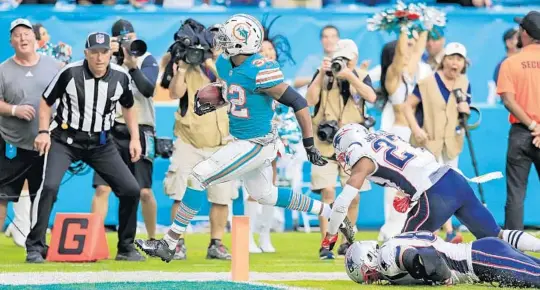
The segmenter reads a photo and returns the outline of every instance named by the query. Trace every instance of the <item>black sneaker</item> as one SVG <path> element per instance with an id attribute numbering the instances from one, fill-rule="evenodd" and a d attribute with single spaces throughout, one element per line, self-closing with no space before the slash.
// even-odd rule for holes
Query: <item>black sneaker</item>
<path id="1" fill-rule="evenodd" d="M 146 259 L 145 257 L 140 254 L 137 250 L 133 249 L 131 251 L 127 252 L 122 252 L 117 253 L 117 255 L 115 259 L 117 261 L 145 261 Z"/>
<path id="2" fill-rule="evenodd" d="M 208 248 L 206 258 L 209 259 L 230 260 L 231 260 L 231 255 L 228 251 L 228 249 L 220 242 L 216 242 L 218 243 L 214 244 Z"/>
<path id="3" fill-rule="evenodd" d="M 45 261 L 44 257 L 43 257 L 41 252 L 35 251 L 30 251 L 32 252 L 28 252 L 26 258 L 26 263 L 44 263 Z"/>
<path id="4" fill-rule="evenodd" d="M 322 260 L 330 260 L 335 258 L 333 252 L 327 248 L 321 247 L 319 251 L 319 258 Z"/>
<path id="5" fill-rule="evenodd" d="M 350 244 L 346 242 L 344 243 L 342 243 L 339 247 L 337 252 L 338 254 L 338 256 L 345 256 L 348 248 L 349 248 Z"/>
<path id="6" fill-rule="evenodd" d="M 169 262 L 173 259 L 175 253 L 175 249 L 171 250 L 168 245 L 166 241 L 162 239 L 160 240 L 148 240 L 146 241 L 139 239 L 135 241 L 135 243 L 139 249 L 140 249 L 148 255 L 152 257 L 160 257 L 162 261 Z"/>

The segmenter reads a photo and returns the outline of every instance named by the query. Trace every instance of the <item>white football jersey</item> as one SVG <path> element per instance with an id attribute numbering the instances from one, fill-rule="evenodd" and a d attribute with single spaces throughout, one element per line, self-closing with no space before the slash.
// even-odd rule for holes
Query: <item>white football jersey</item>
<path id="1" fill-rule="evenodd" d="M 424 148 L 415 148 L 409 143 L 403 140 L 397 136 L 383 131 L 379 131 L 368 134 L 363 138 L 352 143 L 347 149 L 343 157 L 346 171 L 351 168 L 363 157 L 368 157 L 375 163 L 376 167 L 375 171 L 367 179 L 380 185 L 393 187 L 411 196 L 412 201 L 416 201 L 422 194 L 433 185 L 448 171 L 450 167 L 438 163 L 434 155 Z"/>
<path id="2" fill-rule="evenodd" d="M 473 271 L 472 260 L 472 243 L 453 244 L 446 242 L 430 232 L 426 231 L 419 231 L 417 232 L 408 232 L 402 233 L 392 238 L 386 242 L 379 248 L 378 263 L 378 271 L 388 280 L 396 284 L 412 284 L 415 279 L 410 276 L 403 266 L 400 268 L 400 254 L 409 248 L 418 248 L 433 247 L 443 258 L 451 270 L 454 283 L 469 283 L 479 281 Z"/>

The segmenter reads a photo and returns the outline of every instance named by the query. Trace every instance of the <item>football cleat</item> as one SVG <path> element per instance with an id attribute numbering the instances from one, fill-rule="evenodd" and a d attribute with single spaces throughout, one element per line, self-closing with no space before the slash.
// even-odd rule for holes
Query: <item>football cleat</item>
<path id="1" fill-rule="evenodd" d="M 349 244 L 353 244 L 355 240 L 355 227 L 352 223 L 346 216 L 343 222 L 340 226 L 339 229 Z"/>
<path id="2" fill-rule="evenodd" d="M 173 258 L 175 254 L 175 249 L 171 250 L 168 245 L 166 241 L 162 239 L 160 240 L 148 240 L 146 241 L 139 239 L 135 241 L 137 247 L 148 255 L 152 257 L 159 257 L 163 261 L 169 263 Z"/>

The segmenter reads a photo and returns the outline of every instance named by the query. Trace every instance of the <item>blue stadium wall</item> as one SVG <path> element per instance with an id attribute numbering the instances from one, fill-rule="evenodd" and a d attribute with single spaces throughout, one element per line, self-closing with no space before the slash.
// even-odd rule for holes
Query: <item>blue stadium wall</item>
<path id="1" fill-rule="evenodd" d="M 40 22 L 48 29 L 53 42 L 62 41 L 73 46 L 74 59 L 83 58 L 84 38 L 91 31 L 109 31 L 113 22 L 124 17 L 132 22 L 140 38 L 148 43 L 149 51 L 159 58 L 169 46 L 181 22 L 190 16 L 208 26 L 222 21 L 234 13 L 249 13 L 259 18 L 266 12 L 284 17 L 276 22 L 273 32 L 286 35 L 291 43 L 293 57 L 299 65 L 307 55 L 320 53 L 319 31 L 326 24 L 334 24 L 340 29 L 342 38 L 351 38 L 358 44 L 361 60 L 370 59 L 372 67 L 379 64 L 380 52 L 384 43 L 393 40 L 395 36 L 382 33 L 368 32 L 366 28 L 366 20 L 380 8 L 317 10 L 238 9 L 228 10 L 221 8 L 196 8 L 189 11 L 157 9 L 153 11 L 136 10 L 120 6 L 112 8 L 94 7 L 56 9 L 48 6 L 20 6 L 17 10 L 0 13 L 0 30 L 3 34 L 4 44 L 0 49 L 0 59 L 4 60 L 13 54 L 9 41 L 9 22 L 18 17 L 27 17 L 33 22 Z M 468 74 L 472 84 L 473 101 L 481 110 L 483 115 L 481 128 L 474 130 L 472 138 L 480 172 L 505 171 L 508 130 L 507 112 L 491 95 L 488 85 L 492 78 L 495 66 L 505 56 L 501 33 L 515 25 L 512 21 L 513 17 L 525 14 L 529 9 L 511 8 L 496 10 L 484 10 L 468 9 L 452 6 L 447 11 L 449 26 L 446 33 L 447 41 L 459 41 L 467 47 L 471 64 Z M 71 177 L 61 188 L 51 219 L 51 225 L 56 212 L 89 212 L 93 191 L 91 186 L 92 172 L 86 175 Z M 383 222 L 383 190 L 375 185 L 372 191 L 362 193 L 358 223 L 359 228 L 379 228 Z M 170 211 L 171 201 L 163 194 L 162 181 L 168 166 L 168 160 L 158 159 L 155 164 L 153 189 L 158 203 L 158 224 L 170 224 Z M 487 205 L 499 224 L 503 224 L 506 193 L 505 178 L 484 184 Z M 534 213 L 540 201 L 538 177 L 533 167 L 530 175 L 525 207 L 525 225 L 540 225 L 540 215 Z M 157 104 L 157 132 L 159 136 L 172 136 L 173 114 L 175 107 L 168 104 Z M 468 150 L 466 146 L 459 160 L 459 168 L 469 177 L 474 175 Z M 117 224 L 118 200 L 111 194 L 109 214 L 105 220 L 105 224 Z M 293 79 L 298 67 L 287 65 L 282 69 L 288 79 Z M 243 214 L 242 202 L 239 198 L 233 205 L 234 214 Z M 286 213 L 286 227 L 291 228 L 290 213 Z M 201 217 L 208 214 L 208 204 L 200 212 Z M 309 179 L 309 166 L 306 166 L 305 176 Z M 478 195 L 477 187 L 472 185 Z"/>

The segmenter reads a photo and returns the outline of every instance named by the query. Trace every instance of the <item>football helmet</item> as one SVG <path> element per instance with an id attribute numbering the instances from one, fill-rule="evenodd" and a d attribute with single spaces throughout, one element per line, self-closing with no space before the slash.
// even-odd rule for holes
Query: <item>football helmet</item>
<path id="1" fill-rule="evenodd" d="M 337 131 L 334 137 L 333 142 L 333 146 L 335 150 L 336 158 L 339 164 L 344 168 L 346 167 L 346 162 L 345 162 L 347 150 L 353 143 L 363 145 L 362 143 L 366 136 L 370 134 L 367 128 L 357 123 L 351 123 L 344 126 Z"/>
<path id="2" fill-rule="evenodd" d="M 356 241 L 347 250 L 345 258 L 345 266 L 347 274 L 350 279 L 358 283 L 365 283 L 369 284 L 378 281 L 380 276 L 377 270 L 378 260 L 378 245 L 376 241 Z"/>
<path id="3" fill-rule="evenodd" d="M 241 54 L 253 54 L 260 51 L 264 36 L 264 29 L 259 21 L 252 16 L 245 14 L 235 14 L 224 23 L 216 27 L 217 29 L 214 40 L 217 48 L 222 49 L 223 53 L 228 56 L 233 56 Z"/>

